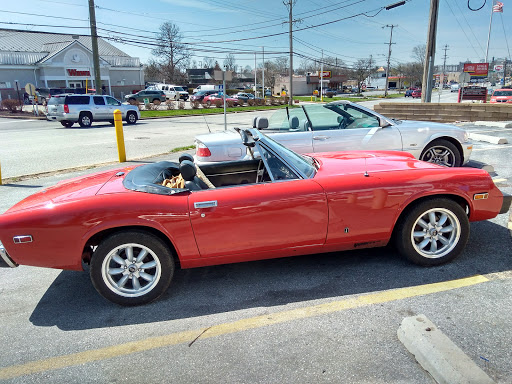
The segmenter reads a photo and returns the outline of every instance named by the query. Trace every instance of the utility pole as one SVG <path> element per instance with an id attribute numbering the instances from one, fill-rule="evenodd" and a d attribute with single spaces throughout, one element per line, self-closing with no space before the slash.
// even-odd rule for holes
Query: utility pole
<path id="1" fill-rule="evenodd" d="M 321 61 L 321 70 L 319 78 L 320 79 L 321 97 L 321 102 L 323 102 L 323 63 L 323 49 L 320 51 L 322 52 Z"/>
<path id="2" fill-rule="evenodd" d="M 438 102 L 440 102 L 440 99 L 444 84 L 445 71 L 447 55 L 448 46 L 446 43 L 443 49 L 445 53 L 444 52 L 443 64 L 443 68 L 442 75 L 440 78 L 439 85 Z"/>
<path id="3" fill-rule="evenodd" d="M 255 65 L 254 69 L 255 73 L 254 78 L 254 85 L 255 97 L 257 97 L 257 59 L 256 52 L 253 54 L 255 55 L 254 59 Z"/>
<path id="4" fill-rule="evenodd" d="M 505 83 L 506 74 L 507 66 L 507 61 L 508 61 L 506 57 L 504 61 L 503 76 L 503 86 L 507 85 Z"/>
<path id="5" fill-rule="evenodd" d="M 265 66 L 264 51 L 264 47 L 262 47 L 262 58 L 263 62 L 262 75 L 262 83 L 263 99 L 265 99 Z"/>
<path id="6" fill-rule="evenodd" d="M 289 85 L 289 102 L 290 106 L 293 105 L 293 6 L 296 2 L 296 0 L 283 0 L 283 4 L 288 7 L 289 13 L 289 45 L 290 49 L 289 56 L 290 62 Z"/>
<path id="7" fill-rule="evenodd" d="M 421 99 L 422 102 L 431 102 L 432 84 L 432 80 L 434 65 L 436 45 L 437 25 L 439 4 L 439 0 L 431 0 L 429 20 L 429 27 L 426 46 L 426 52 L 425 57 L 423 79 L 422 83 L 423 89 Z"/>
<path id="8" fill-rule="evenodd" d="M 385 27 L 381 27 L 384 28 L 388 27 L 391 28 L 390 33 L 390 37 L 388 54 L 387 63 L 386 77 L 385 92 L 385 97 L 389 96 L 388 95 L 388 89 L 389 77 L 390 65 L 391 49 L 393 42 L 392 44 L 392 40 L 393 28 L 399 25 L 386 25 Z"/>
<path id="9" fill-rule="evenodd" d="M 99 59 L 97 35 L 94 0 L 89 0 L 89 16 L 90 20 L 91 40 L 93 56 L 93 61 L 95 77 L 95 84 L 96 94 L 102 95 L 101 73 L 100 72 Z"/>

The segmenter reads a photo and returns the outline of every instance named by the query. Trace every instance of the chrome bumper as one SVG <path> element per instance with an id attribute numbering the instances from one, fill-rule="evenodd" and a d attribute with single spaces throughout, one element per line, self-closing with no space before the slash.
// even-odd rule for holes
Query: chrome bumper
<path id="1" fill-rule="evenodd" d="M 11 259 L 2 243 L 0 241 L 0 268 L 14 268 L 18 266 L 18 264 L 16 263 Z"/>

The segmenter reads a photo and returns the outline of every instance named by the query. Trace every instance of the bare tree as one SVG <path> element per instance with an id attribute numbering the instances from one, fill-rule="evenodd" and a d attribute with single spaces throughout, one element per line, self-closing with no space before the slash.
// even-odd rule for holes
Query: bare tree
<path id="1" fill-rule="evenodd" d="M 232 54 L 228 54 L 224 60 L 223 63 L 224 67 L 228 70 L 233 71 L 235 70 L 236 63 L 235 56 Z"/>
<path id="2" fill-rule="evenodd" d="M 354 66 L 354 74 L 357 79 L 358 83 L 358 93 L 361 93 L 361 86 L 364 81 L 376 68 L 371 57 L 367 59 L 358 59 Z"/>
<path id="3" fill-rule="evenodd" d="M 413 48 L 411 57 L 417 62 L 423 65 L 424 65 L 426 53 L 426 44 L 421 44 L 419 45 L 418 45 Z"/>
<path id="4" fill-rule="evenodd" d="M 203 57 L 203 68 L 207 69 L 212 68 L 213 68 L 215 64 L 215 60 L 213 58 L 207 57 Z"/>
<path id="5" fill-rule="evenodd" d="M 178 26 L 170 22 L 165 22 L 160 26 L 160 30 L 157 36 L 158 47 L 152 50 L 152 54 L 160 58 L 161 72 L 165 79 L 171 82 L 175 82 L 182 81 L 183 77 L 181 70 L 188 61 L 191 55 L 186 45 L 182 44 L 182 36 Z"/>
<path id="6" fill-rule="evenodd" d="M 162 81 L 162 76 L 160 68 L 160 64 L 151 59 L 150 59 L 148 63 L 144 68 L 144 76 L 146 80 L 147 81 L 151 81 L 158 82 Z"/>

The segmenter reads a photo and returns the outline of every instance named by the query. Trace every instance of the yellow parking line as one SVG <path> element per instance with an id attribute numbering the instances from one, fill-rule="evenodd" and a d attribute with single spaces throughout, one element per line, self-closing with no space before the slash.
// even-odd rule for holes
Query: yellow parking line
<path id="1" fill-rule="evenodd" d="M 499 179 L 493 179 L 493 182 L 496 183 L 507 181 L 507 179 L 501 178 Z"/>
<path id="2" fill-rule="evenodd" d="M 478 276 L 443 282 L 397 289 L 362 295 L 338 301 L 284 311 L 240 320 L 232 322 L 215 325 L 206 330 L 200 329 L 175 333 L 126 343 L 113 346 L 45 359 L 7 367 L 0 369 L 0 379 L 11 379 L 16 377 L 69 367 L 155 349 L 195 341 L 200 334 L 200 340 L 281 323 L 285 323 L 295 320 L 324 315 L 350 309 L 399 300 L 441 292 L 482 283 L 489 281 L 485 276 L 477 275 Z"/>

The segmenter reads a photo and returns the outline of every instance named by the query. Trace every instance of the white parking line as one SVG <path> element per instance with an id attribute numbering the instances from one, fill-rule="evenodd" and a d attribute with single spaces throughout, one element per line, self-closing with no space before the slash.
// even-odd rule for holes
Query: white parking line
<path id="1" fill-rule="evenodd" d="M 24 120 L 12 119 L 13 120 L 5 121 L 0 121 L 0 124 L 12 123 L 17 122 L 29 122 L 40 121 L 36 119 L 28 119 Z"/>

